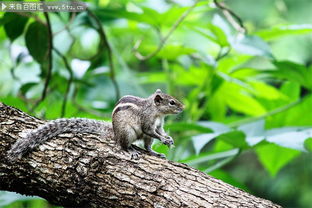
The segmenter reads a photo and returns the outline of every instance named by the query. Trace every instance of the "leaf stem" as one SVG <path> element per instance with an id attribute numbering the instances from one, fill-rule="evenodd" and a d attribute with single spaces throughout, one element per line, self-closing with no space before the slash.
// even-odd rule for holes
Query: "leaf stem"
<path id="1" fill-rule="evenodd" d="M 238 156 L 236 155 L 234 156 L 228 157 L 222 160 L 217 162 L 213 165 L 203 171 L 203 172 L 208 173 L 212 172 L 213 171 L 222 167 L 230 162 L 235 158 Z"/>
<path id="2" fill-rule="evenodd" d="M 54 47 L 53 49 L 56 53 L 57 55 L 61 57 L 65 66 L 65 67 L 69 73 L 69 77 L 65 94 L 64 95 L 63 103 L 62 104 L 61 117 L 65 117 L 64 116 L 66 113 L 66 106 L 68 98 L 69 90 L 70 92 L 71 84 L 72 84 L 74 75 L 73 76 L 73 71 L 67 59 L 58 49 Z"/>
<path id="3" fill-rule="evenodd" d="M 110 75 L 111 80 L 115 89 L 116 98 L 116 102 L 119 100 L 120 96 L 120 91 L 119 86 L 116 80 L 115 75 L 115 68 L 113 62 L 113 55 L 111 47 L 106 34 L 100 21 L 98 18 L 91 10 L 87 9 L 88 14 L 93 18 L 97 25 L 97 30 L 101 38 L 103 48 L 101 50 L 105 47 L 106 48 L 107 48 L 108 57 L 109 61 Z"/>

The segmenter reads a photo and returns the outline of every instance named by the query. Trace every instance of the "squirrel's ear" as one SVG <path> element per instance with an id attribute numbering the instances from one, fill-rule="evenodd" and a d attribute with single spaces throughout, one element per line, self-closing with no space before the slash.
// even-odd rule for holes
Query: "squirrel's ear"
<path id="1" fill-rule="evenodd" d="M 160 105 L 161 102 L 163 98 L 159 95 L 157 94 L 154 98 L 154 102 L 156 105 Z"/>
<path id="2" fill-rule="evenodd" d="M 163 92 L 159 89 L 157 89 L 155 93 L 160 93 Z"/>

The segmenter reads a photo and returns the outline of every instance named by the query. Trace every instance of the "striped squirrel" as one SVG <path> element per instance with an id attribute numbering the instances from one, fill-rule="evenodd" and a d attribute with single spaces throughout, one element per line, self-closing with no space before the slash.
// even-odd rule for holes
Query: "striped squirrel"
<path id="1" fill-rule="evenodd" d="M 138 157 L 138 152 L 130 145 L 137 140 L 143 140 L 146 150 L 152 155 L 164 157 L 163 155 L 155 152 L 150 148 L 154 138 L 157 138 L 163 143 L 169 146 L 173 144 L 173 139 L 165 133 L 164 129 L 163 129 L 164 117 L 169 114 L 176 114 L 182 112 L 184 105 L 176 99 L 169 95 L 163 93 L 158 89 L 157 91 L 147 98 L 142 98 L 128 95 L 121 98 L 117 103 L 112 114 L 112 123 L 83 118 L 71 118 L 67 119 L 63 118 L 50 121 L 27 133 L 20 138 L 16 142 L 8 152 L 8 159 L 12 161 L 20 158 L 29 151 L 53 137 L 63 133 L 94 133 L 102 135 L 104 138 L 108 133 L 110 128 L 113 128 L 114 134 L 114 138 L 120 145 L 122 149 L 131 153 L 132 158 L 137 159 Z"/>
<path id="2" fill-rule="evenodd" d="M 133 158 L 138 158 L 138 152 L 130 145 L 135 141 L 139 139 L 143 139 L 145 149 L 152 155 L 164 157 L 164 155 L 154 152 L 151 147 L 154 138 L 159 139 L 164 144 L 169 146 L 173 144 L 173 140 L 170 136 L 166 134 L 163 128 L 164 121 L 164 117 L 169 114 L 178 114 L 184 109 L 184 105 L 176 99 L 169 95 L 162 93 L 160 89 L 157 89 L 156 92 L 147 98 L 141 98 L 133 96 L 123 96 L 118 102 L 112 113 L 112 121 L 115 138 L 124 150 L 131 152 Z"/>

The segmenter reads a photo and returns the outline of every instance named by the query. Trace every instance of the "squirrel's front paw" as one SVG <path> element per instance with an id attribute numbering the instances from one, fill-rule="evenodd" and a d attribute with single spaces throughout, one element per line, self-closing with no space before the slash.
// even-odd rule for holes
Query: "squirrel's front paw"
<path id="1" fill-rule="evenodd" d="M 162 143 L 168 146 L 170 146 L 174 144 L 174 142 L 172 138 L 173 137 L 167 136 L 166 135 L 166 139 L 162 141 Z"/>

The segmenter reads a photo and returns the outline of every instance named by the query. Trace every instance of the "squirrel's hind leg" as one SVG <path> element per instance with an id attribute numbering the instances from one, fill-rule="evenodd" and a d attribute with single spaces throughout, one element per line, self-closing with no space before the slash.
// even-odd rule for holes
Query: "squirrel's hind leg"
<path id="1" fill-rule="evenodd" d="M 135 159 L 135 160 L 139 159 L 140 152 L 133 148 L 132 144 L 136 139 L 137 141 L 137 136 L 135 131 L 134 130 L 130 128 L 125 128 L 129 130 L 126 131 L 120 130 L 116 132 L 115 136 L 118 138 L 118 141 L 122 149 L 130 153 L 131 157 L 131 159 Z"/>

